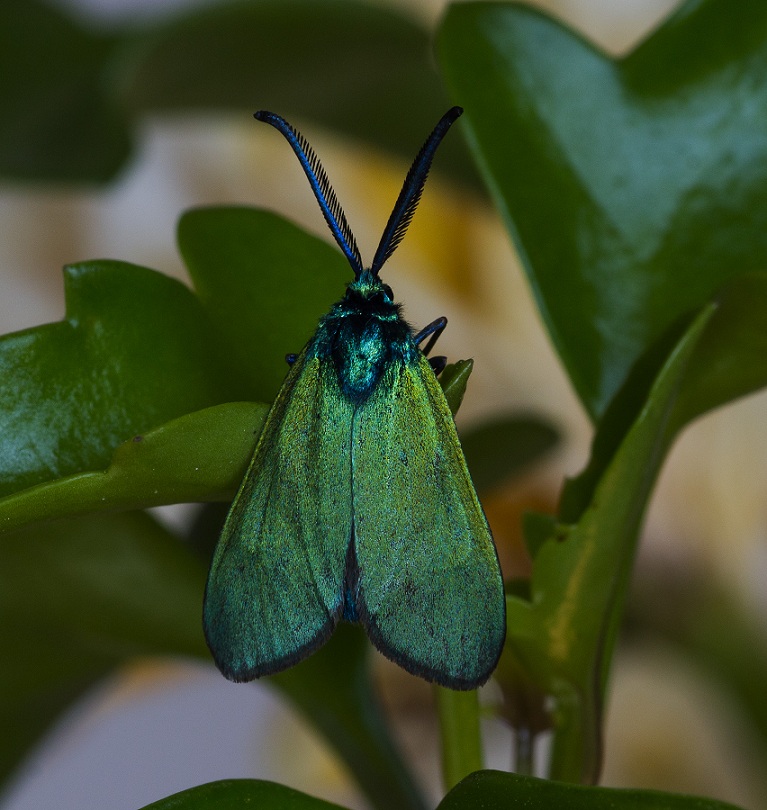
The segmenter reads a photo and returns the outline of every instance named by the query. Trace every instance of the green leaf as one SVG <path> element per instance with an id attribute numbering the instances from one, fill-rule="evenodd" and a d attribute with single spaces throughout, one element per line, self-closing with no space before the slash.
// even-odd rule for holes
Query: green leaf
<path id="1" fill-rule="evenodd" d="M 462 360 L 446 366 L 439 378 L 440 383 L 449 406 L 454 416 L 459 409 L 466 391 L 466 387 L 473 368 L 473 360 Z"/>
<path id="2" fill-rule="evenodd" d="M 21 491 L 0 499 L 0 531 L 8 531 L 34 523 L 107 511 L 128 510 L 168 504 L 232 499 L 245 473 L 269 409 L 267 405 L 252 403 L 228 403 L 186 415 L 130 440 L 118 447 L 106 471 L 79 473 Z"/>
<path id="3" fill-rule="evenodd" d="M 105 68 L 113 52 L 116 38 L 86 30 L 66 14 L 36 0 L 4 0 L 0 6 L 0 175 L 10 178 L 36 181 L 71 182 L 104 182 L 111 179 L 128 158 L 130 147 L 126 123 L 122 114 L 106 93 L 104 77 Z"/>
<path id="4" fill-rule="evenodd" d="M 687 424 L 703 413 L 741 395 L 749 393 L 767 385 L 767 336 L 763 327 L 767 314 L 767 273 L 752 273 L 732 280 L 719 290 L 714 298 L 715 310 L 691 357 L 679 390 L 668 430 L 669 437 L 673 437 Z M 679 324 L 671 330 L 637 362 L 623 387 L 611 404 L 599 425 L 588 466 L 579 476 L 567 482 L 560 504 L 560 520 L 576 522 L 593 495 L 593 490 L 646 399 L 660 358 L 666 355 L 681 333 Z"/>
<path id="5" fill-rule="evenodd" d="M 439 804 L 438 810 L 466 810 L 480 807 L 484 810 L 510 810 L 517 808 L 528 810 L 624 810 L 740 810 L 733 805 L 710 799 L 644 790 L 576 786 L 498 771 L 482 771 L 470 775 L 455 787 Z"/>
<path id="6" fill-rule="evenodd" d="M 601 716 L 606 682 L 633 561 L 641 519 L 667 449 L 673 437 L 670 424 L 684 376 L 706 327 L 712 322 L 715 310 L 711 305 L 702 311 L 673 350 L 651 389 L 642 410 L 598 480 L 590 500 L 576 524 L 551 526 L 555 534 L 538 548 L 533 567 L 530 600 L 507 596 L 508 617 L 507 654 L 520 662 L 532 682 L 555 699 L 552 720 L 555 729 L 550 775 L 566 781 L 595 781 L 601 761 Z"/>
<path id="7" fill-rule="evenodd" d="M 178 228 L 179 247 L 203 306 L 224 337 L 233 362 L 247 382 L 241 398 L 272 402 L 287 372 L 286 354 L 299 352 L 314 332 L 319 320 L 342 295 L 353 273 L 340 251 L 275 214 L 247 207 L 216 207 L 190 210 L 181 217 Z"/>
<path id="8" fill-rule="evenodd" d="M 394 9 L 348 0 L 261 0 L 257 2 L 227 2 L 181 14 L 126 41 L 120 68 L 123 101 L 134 112 L 189 109 L 242 110 L 270 109 L 291 119 L 306 120 L 401 155 L 409 164 L 425 136 L 450 105 L 433 65 L 429 32 L 409 16 Z M 475 182 L 476 176 L 461 138 L 450 139 L 441 149 L 440 168 L 455 173 L 461 180 Z"/>
<path id="9" fill-rule="evenodd" d="M 307 795 L 283 785 L 260 780 L 242 779 L 238 780 L 225 780 L 209 783 L 180 792 L 144 807 L 143 810 L 241 810 L 245 805 L 262 810 L 340 810 L 340 806 Z"/>
<path id="10" fill-rule="evenodd" d="M 461 433 L 461 443 L 476 489 L 481 492 L 503 483 L 507 479 L 522 472 L 555 446 L 558 440 L 558 434 L 552 426 L 536 417 L 511 415 L 504 417 L 497 417 Z"/>
<path id="11" fill-rule="evenodd" d="M 199 617 L 205 577 L 204 564 L 144 513 L 128 513 L 64 522 L 4 535 L 0 544 L 0 647 L 4 651 L 0 678 L 0 778 L 6 776 L 60 712 L 89 687 L 123 661 L 142 655 L 189 655 L 208 659 Z"/>
<path id="12" fill-rule="evenodd" d="M 440 63 L 454 99 L 465 106 L 470 143 L 492 193 L 519 248 L 546 323 L 574 385 L 591 416 L 601 417 L 638 358 L 681 318 L 698 309 L 730 278 L 764 269 L 767 250 L 767 68 L 767 6 L 759 0 L 689 0 L 636 50 L 621 59 L 612 59 L 545 15 L 521 4 L 474 2 L 450 7 L 438 37 Z"/>
<path id="13" fill-rule="evenodd" d="M 101 20 L 98 32 L 84 28 L 81 20 L 33 0 L 5 0 L 0 6 L 0 100 L 4 114 L 0 127 L 0 174 L 23 180 L 102 182 L 110 181 L 128 158 L 132 130 L 150 113 L 205 110 L 241 112 L 245 122 L 256 108 L 268 108 L 397 154 L 409 163 L 425 135 L 450 105 L 433 64 L 429 32 L 414 19 L 395 10 L 348 0 L 273 0 L 221 2 L 179 12 L 151 22 L 111 29 Z M 477 188 L 478 178 L 461 137 L 450 138 L 442 148 L 439 169 Z"/>
<path id="14" fill-rule="evenodd" d="M 65 267 L 66 320 L 1 337 L 0 342 L 0 494 L 6 494 L 81 471 L 105 469 L 116 446 L 135 435 L 181 415 L 230 399 L 233 375 L 195 295 L 179 282 L 150 270 L 121 262 L 95 261 Z"/>

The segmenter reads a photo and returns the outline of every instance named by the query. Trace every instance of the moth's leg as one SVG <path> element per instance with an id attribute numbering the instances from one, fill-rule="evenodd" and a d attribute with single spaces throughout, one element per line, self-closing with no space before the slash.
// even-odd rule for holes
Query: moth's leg
<path id="1" fill-rule="evenodd" d="M 442 316 L 429 324 L 416 334 L 413 339 L 416 345 L 420 348 L 420 344 L 428 337 L 430 338 L 426 346 L 422 351 L 425 356 L 427 356 L 444 330 L 447 324 L 447 318 Z"/>

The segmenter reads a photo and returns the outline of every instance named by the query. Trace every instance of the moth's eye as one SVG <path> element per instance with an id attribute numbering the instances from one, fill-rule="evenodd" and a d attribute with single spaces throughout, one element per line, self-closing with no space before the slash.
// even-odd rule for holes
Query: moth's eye
<path id="1" fill-rule="evenodd" d="M 390 286 L 384 283 L 383 287 L 383 291 L 390 301 L 393 301 L 394 297 L 393 292 Z"/>

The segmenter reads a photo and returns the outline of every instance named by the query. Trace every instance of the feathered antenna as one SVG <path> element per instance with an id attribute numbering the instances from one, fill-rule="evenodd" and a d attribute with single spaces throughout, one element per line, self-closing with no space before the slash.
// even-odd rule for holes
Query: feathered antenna
<path id="1" fill-rule="evenodd" d="M 450 127 L 463 111 L 461 107 L 455 106 L 443 116 L 427 139 L 415 159 L 409 170 L 398 198 L 383 234 L 371 266 L 371 272 L 377 276 L 382 266 L 391 256 L 403 238 L 412 219 L 419 202 L 435 152 Z"/>
<path id="2" fill-rule="evenodd" d="M 269 111 L 262 110 L 253 114 L 256 119 L 270 124 L 281 132 L 289 143 L 300 161 L 327 223 L 335 239 L 349 262 L 357 278 L 363 271 L 363 264 L 356 241 L 323 167 L 316 154 L 305 138 L 283 118 Z"/>

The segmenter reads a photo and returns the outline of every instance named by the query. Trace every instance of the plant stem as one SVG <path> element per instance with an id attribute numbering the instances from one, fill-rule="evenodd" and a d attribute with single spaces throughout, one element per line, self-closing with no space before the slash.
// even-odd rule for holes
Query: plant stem
<path id="1" fill-rule="evenodd" d="M 514 729 L 514 736 L 515 750 L 514 757 L 515 761 L 513 771 L 519 774 L 526 775 L 534 775 L 534 769 L 533 746 L 534 736 L 529 728 L 523 727 L 519 727 Z"/>
<path id="2" fill-rule="evenodd" d="M 447 792 L 469 774 L 483 768 L 482 744 L 480 731 L 478 698 L 476 691 L 457 691 L 435 686 L 434 691 L 439 718 L 442 747 L 442 760 L 443 782 Z"/>

